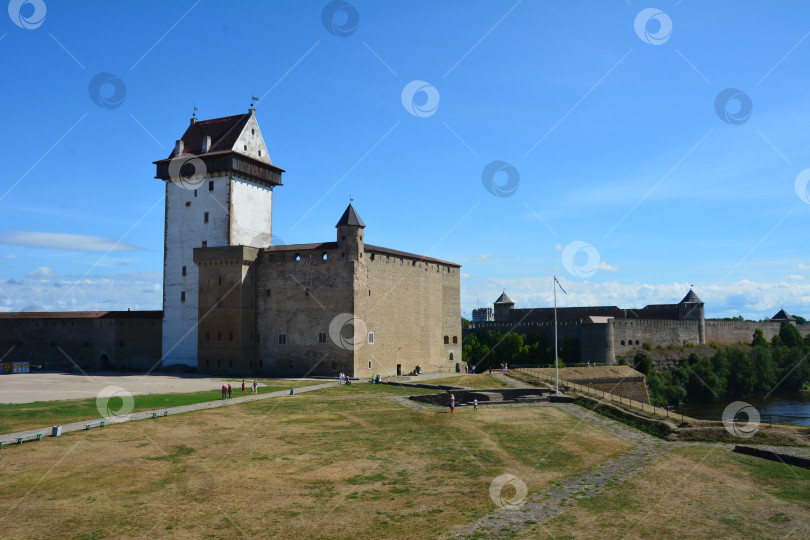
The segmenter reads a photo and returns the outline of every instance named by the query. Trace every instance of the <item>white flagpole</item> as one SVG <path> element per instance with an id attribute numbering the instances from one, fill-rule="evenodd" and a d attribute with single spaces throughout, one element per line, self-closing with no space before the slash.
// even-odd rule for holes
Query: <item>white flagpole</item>
<path id="1" fill-rule="evenodd" d="M 556 289 L 556 275 L 553 275 L 554 303 L 554 320 L 555 324 L 554 329 L 554 344 L 555 366 L 555 395 L 559 396 L 559 383 L 558 364 L 557 319 L 557 312 Z"/>

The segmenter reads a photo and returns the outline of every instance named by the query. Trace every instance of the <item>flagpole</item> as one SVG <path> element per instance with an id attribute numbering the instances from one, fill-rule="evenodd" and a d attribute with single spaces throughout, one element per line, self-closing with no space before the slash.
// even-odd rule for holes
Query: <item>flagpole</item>
<path id="1" fill-rule="evenodd" d="M 554 302 L 554 344 L 555 366 L 555 395 L 559 396 L 559 382 L 558 359 L 558 348 L 557 325 L 557 311 L 556 288 L 556 275 L 553 275 Z"/>

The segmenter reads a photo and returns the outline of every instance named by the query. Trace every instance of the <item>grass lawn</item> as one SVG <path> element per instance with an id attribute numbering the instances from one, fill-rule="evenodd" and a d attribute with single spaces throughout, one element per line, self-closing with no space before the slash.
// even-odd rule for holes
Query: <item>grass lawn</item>
<path id="1" fill-rule="evenodd" d="M 554 519 L 523 531 L 518 537 L 592 538 L 598 530 L 598 536 L 606 538 L 810 538 L 810 470 L 733 453 L 725 449 L 706 447 L 688 447 L 675 450 L 672 454 L 625 482 L 610 488 L 599 495 L 579 502 L 578 506 Z"/>
<path id="2" fill-rule="evenodd" d="M 0 404 L 0 433 L 9 433 L 97 418 L 102 416 L 97 407 L 96 397 L 74 400 L 46 401 L 18 404 Z M 221 392 L 218 390 L 186 393 L 134 395 L 134 412 L 192 404 L 221 399 Z M 303 382 L 284 380 L 266 380 L 267 386 L 259 387 L 259 392 L 263 393 L 287 389 L 291 387 L 308 386 L 318 384 L 318 382 Z M 111 398 L 108 403 L 109 410 L 119 410 L 122 406 L 122 398 Z M 241 388 L 233 387 L 235 397 L 240 395 Z"/>
<path id="3" fill-rule="evenodd" d="M 394 396 L 405 396 L 423 394 L 433 394 L 443 391 L 439 390 L 409 387 L 385 384 L 359 383 L 353 383 L 350 385 L 338 385 L 306 393 L 305 396 Z"/>
<path id="4" fill-rule="evenodd" d="M 509 385 L 488 374 L 473 374 L 447 378 L 443 379 L 438 379 L 423 381 L 427 384 L 462 386 L 478 389 L 510 387 Z"/>
<path id="5" fill-rule="evenodd" d="M 528 407 L 449 412 L 409 409 L 387 399 L 360 399 L 301 395 L 173 416 L 154 421 L 132 422 L 3 449 L 0 464 L 0 504 L 4 536 L 93 538 L 132 537 L 221 538 L 242 537 L 365 538 L 375 537 L 430 538 L 443 535 L 496 509 L 488 490 L 493 479 L 506 472 L 522 478 L 531 493 L 545 490 L 565 476 L 592 467 L 628 449 L 630 445 L 596 426 L 578 421 L 555 407 Z M 385 385 L 354 385 L 335 390 L 368 392 L 399 389 Z"/>

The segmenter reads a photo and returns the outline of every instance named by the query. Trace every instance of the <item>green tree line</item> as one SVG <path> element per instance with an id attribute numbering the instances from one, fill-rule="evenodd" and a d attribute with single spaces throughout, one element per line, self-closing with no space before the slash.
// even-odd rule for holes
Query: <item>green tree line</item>
<path id="1" fill-rule="evenodd" d="M 723 398 L 737 399 L 750 395 L 765 395 L 778 384 L 778 392 L 797 391 L 810 382 L 810 336 L 804 339 L 794 325 L 785 325 L 769 344 L 759 329 L 755 331 L 750 347 L 731 347 L 717 350 L 712 357 L 701 357 L 693 353 L 675 369 L 671 371 L 649 370 L 651 363 L 646 353 L 638 353 L 633 360 L 638 369 L 647 373 L 647 384 L 651 401 L 658 406 L 705 402 Z"/>
<path id="2" fill-rule="evenodd" d="M 504 334 L 494 330 L 467 335 L 463 340 L 462 351 L 463 361 L 474 367 L 477 372 L 500 368 L 501 364 L 538 366 L 554 364 L 553 344 L 545 336 L 536 333 L 524 334 L 510 333 Z M 579 339 L 569 338 L 558 344 L 561 364 L 579 362 L 580 356 L 580 348 Z"/>

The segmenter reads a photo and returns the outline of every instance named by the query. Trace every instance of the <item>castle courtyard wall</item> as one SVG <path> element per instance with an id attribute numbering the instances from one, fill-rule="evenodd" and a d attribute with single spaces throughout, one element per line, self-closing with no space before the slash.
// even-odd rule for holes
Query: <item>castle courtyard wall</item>
<path id="1" fill-rule="evenodd" d="M 354 374 L 354 352 L 350 347 L 354 340 L 352 325 L 344 325 L 342 333 L 349 347 L 338 345 L 330 336 L 330 325 L 335 317 L 354 313 L 354 301 L 353 282 L 356 263 L 341 256 L 342 252 L 336 248 L 296 249 L 293 245 L 291 250 L 264 252 L 256 265 L 257 274 L 256 303 L 257 349 L 257 373 L 268 376 L 336 376 L 340 372 Z M 286 344 L 279 344 L 279 334 L 285 334 Z M 319 343 L 319 334 L 327 335 L 324 343 Z"/>
<path id="2" fill-rule="evenodd" d="M 366 323 L 369 332 L 374 332 L 374 344 L 367 343 L 357 350 L 356 366 L 358 375 L 373 375 L 391 376 L 397 374 L 397 365 L 401 366 L 402 373 L 410 373 L 419 365 L 423 372 L 452 372 L 461 361 L 460 282 L 460 269 L 456 266 L 401 256 L 367 251 L 360 262 L 359 270 L 366 273 L 365 288 L 357 290 L 356 312 Z"/>

